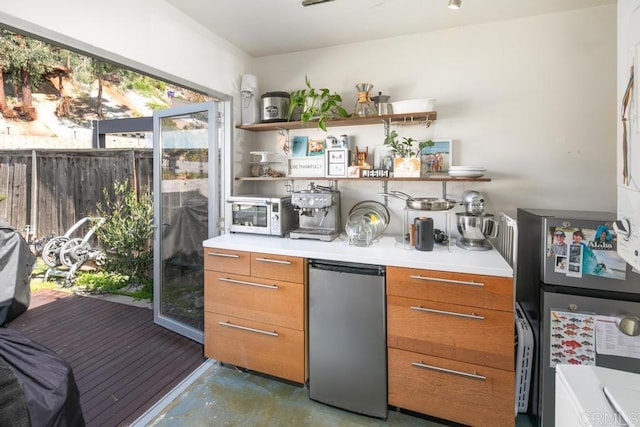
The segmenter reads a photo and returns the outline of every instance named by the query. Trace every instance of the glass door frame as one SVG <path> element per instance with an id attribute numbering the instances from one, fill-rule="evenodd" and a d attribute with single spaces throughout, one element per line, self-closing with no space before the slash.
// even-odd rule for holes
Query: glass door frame
<path id="1" fill-rule="evenodd" d="M 182 106 L 154 112 L 153 118 L 154 128 L 153 136 L 154 142 L 154 242 L 154 297 L 153 301 L 154 323 L 173 331 L 200 343 L 204 343 L 204 331 L 162 314 L 161 309 L 162 260 L 161 258 L 162 248 L 161 244 L 163 227 L 162 221 L 162 190 L 161 185 L 163 152 L 160 127 L 161 119 L 171 117 L 206 111 L 208 112 L 208 139 L 209 143 L 208 152 L 208 181 L 207 185 L 208 197 L 208 238 L 218 235 L 220 230 L 219 223 L 222 202 L 227 185 L 221 185 L 219 181 L 226 182 L 225 173 L 226 153 L 220 148 L 226 144 L 220 144 L 229 134 L 227 125 L 230 123 L 228 114 L 230 102 L 220 101 L 213 101 Z M 225 123 L 220 123 L 219 111 Z M 225 136 L 220 132 L 221 128 Z"/>

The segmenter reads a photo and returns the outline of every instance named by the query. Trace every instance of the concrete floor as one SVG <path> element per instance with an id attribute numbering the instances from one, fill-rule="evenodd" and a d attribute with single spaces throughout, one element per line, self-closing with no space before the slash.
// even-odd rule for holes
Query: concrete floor
<path id="1" fill-rule="evenodd" d="M 151 426 L 161 427 L 194 426 L 309 426 L 317 427 L 352 426 L 372 427 L 377 426 L 408 426 L 435 427 L 447 425 L 391 410 L 386 421 L 359 415 L 335 408 L 310 400 L 308 396 L 308 389 L 261 376 L 237 370 L 210 360 L 203 365 L 189 378 L 133 424 L 132 427 Z M 517 427 L 531 427 L 530 421 L 524 416 L 519 416 L 516 423 Z"/>

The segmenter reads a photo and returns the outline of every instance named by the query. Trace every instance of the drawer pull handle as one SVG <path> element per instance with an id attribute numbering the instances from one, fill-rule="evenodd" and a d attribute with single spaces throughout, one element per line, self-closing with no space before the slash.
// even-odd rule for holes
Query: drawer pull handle
<path id="1" fill-rule="evenodd" d="M 210 256 L 224 257 L 231 258 L 240 258 L 240 256 L 235 254 L 229 254 L 212 252 L 208 252 L 207 255 Z"/>
<path id="2" fill-rule="evenodd" d="M 264 258 L 256 258 L 257 261 L 267 262 L 271 263 L 284 264 L 290 265 L 291 263 L 290 261 L 284 260 L 279 260 Z"/>
<path id="3" fill-rule="evenodd" d="M 432 313 L 449 315 L 459 317 L 469 318 L 482 320 L 486 317 L 477 315 L 474 313 L 469 314 L 454 312 L 439 310 L 426 308 L 419 306 L 411 306 L 410 308 L 413 310 L 429 312 Z"/>
<path id="4" fill-rule="evenodd" d="M 434 370 L 437 371 L 467 377 L 482 380 L 486 380 L 486 376 L 479 375 L 475 371 L 472 373 L 448 369 L 425 364 L 421 362 L 412 362 L 412 365 L 416 367 Z"/>
<path id="5" fill-rule="evenodd" d="M 229 327 L 243 330 L 267 335 L 277 337 L 280 335 L 275 331 L 271 332 L 272 331 L 266 331 L 258 329 L 242 326 L 233 324 L 228 321 L 224 322 L 220 321 L 222 322 L 217 322 L 222 326 Z"/>
<path id="6" fill-rule="evenodd" d="M 464 281 L 448 279 L 421 276 L 417 275 L 411 275 L 410 278 L 413 279 L 432 281 L 447 283 L 464 285 L 480 287 L 484 287 L 484 283 L 478 282 L 468 281 Z"/>
<path id="7" fill-rule="evenodd" d="M 237 284 L 246 285 L 263 288 L 274 289 L 278 289 L 278 285 L 270 285 L 251 282 L 221 277 L 217 279 L 220 281 L 227 282 Z"/>

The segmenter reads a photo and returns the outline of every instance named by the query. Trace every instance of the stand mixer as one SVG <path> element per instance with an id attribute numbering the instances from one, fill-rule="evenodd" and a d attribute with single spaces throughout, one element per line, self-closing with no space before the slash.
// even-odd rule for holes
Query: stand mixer
<path id="1" fill-rule="evenodd" d="M 486 239 L 497 237 L 498 231 L 498 225 L 494 220 L 492 214 L 485 213 L 484 208 L 484 198 L 481 193 L 471 190 L 463 192 L 462 199 L 462 203 L 465 207 L 465 212 L 460 212 L 456 213 L 457 219 L 457 228 L 461 236 L 456 242 L 457 246 L 467 250 L 477 250 L 479 251 L 492 249 L 492 245 Z"/>
<path id="2" fill-rule="evenodd" d="M 290 232 L 290 238 L 295 239 L 309 239 L 325 241 L 332 241 L 340 234 L 341 230 L 340 205 L 340 192 L 331 187 L 317 186 L 312 181 L 306 190 L 296 191 L 292 192 L 292 203 L 299 216 L 299 228 Z"/>

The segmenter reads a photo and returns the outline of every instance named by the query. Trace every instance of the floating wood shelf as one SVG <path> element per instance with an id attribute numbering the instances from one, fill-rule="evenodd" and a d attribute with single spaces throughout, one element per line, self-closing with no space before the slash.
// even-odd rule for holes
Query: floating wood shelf
<path id="1" fill-rule="evenodd" d="M 437 118 L 437 112 L 433 111 L 431 112 L 420 112 L 404 114 L 397 114 L 370 116 L 364 117 L 339 118 L 324 121 L 327 127 L 363 125 L 390 123 L 396 125 L 416 125 L 423 124 L 428 125 Z M 285 122 L 260 123 L 248 125 L 239 125 L 235 127 L 239 129 L 261 132 L 266 131 L 301 129 L 318 129 L 316 120 L 305 123 L 297 121 Z"/>
<path id="2" fill-rule="evenodd" d="M 318 180 L 341 181 L 341 180 L 356 181 L 411 181 L 434 182 L 490 182 L 491 178 L 481 177 L 477 178 L 463 177 L 437 176 L 430 177 L 400 178 L 358 178 L 336 177 L 329 177 L 319 176 L 311 177 L 289 176 L 285 176 L 281 177 L 235 177 L 235 180 L 242 181 L 272 181 L 295 180 L 306 180 L 311 181 Z"/>

